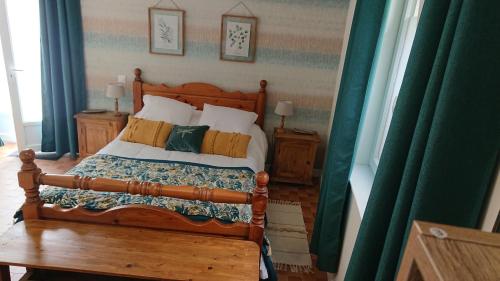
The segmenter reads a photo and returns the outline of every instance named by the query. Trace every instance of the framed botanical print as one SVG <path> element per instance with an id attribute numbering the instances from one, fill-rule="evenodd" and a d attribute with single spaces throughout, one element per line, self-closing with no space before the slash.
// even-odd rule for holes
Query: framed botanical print
<path id="1" fill-rule="evenodd" d="M 149 41 L 150 53 L 158 54 L 179 55 L 184 55 L 184 16 L 185 12 L 182 10 L 167 9 L 159 8 L 149 8 Z"/>
<path id="2" fill-rule="evenodd" d="M 222 15 L 221 34 L 220 59 L 224 60 L 244 62 L 254 62 L 255 60 L 257 33 L 257 17 L 251 17 L 227 15 Z"/>

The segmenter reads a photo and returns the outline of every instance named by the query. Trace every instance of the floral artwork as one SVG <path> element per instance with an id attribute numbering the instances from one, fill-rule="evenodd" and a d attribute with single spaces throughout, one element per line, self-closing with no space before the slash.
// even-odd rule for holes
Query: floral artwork
<path id="1" fill-rule="evenodd" d="M 160 39 L 161 37 L 162 41 L 166 41 L 169 44 L 173 43 L 175 39 L 174 34 L 174 28 L 171 26 L 170 26 L 162 20 L 159 23 L 159 27 Z"/>
<path id="2" fill-rule="evenodd" d="M 165 9 L 151 8 L 150 11 L 150 53 L 164 54 L 183 55 L 183 19 L 184 11 L 180 10 L 169 10 Z"/>
<path id="3" fill-rule="evenodd" d="M 226 44 L 226 54 L 247 57 L 249 52 L 250 30 L 251 24 L 230 22 L 226 25 L 228 25 Z"/>
<path id="4" fill-rule="evenodd" d="M 257 19 L 253 17 L 226 16 L 223 16 L 222 32 L 221 39 L 222 37 L 221 48 L 221 59 L 228 60 L 250 62 L 254 60 L 256 36 L 256 25 Z"/>

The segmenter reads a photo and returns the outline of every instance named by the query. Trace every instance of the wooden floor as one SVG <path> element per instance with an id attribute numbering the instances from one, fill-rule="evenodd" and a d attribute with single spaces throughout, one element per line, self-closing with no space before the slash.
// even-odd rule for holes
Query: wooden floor
<path id="1" fill-rule="evenodd" d="M 12 225 L 12 218 L 14 213 L 21 205 L 24 199 L 23 190 L 17 186 L 17 172 L 20 166 L 20 161 L 15 157 L 8 157 L 0 154 L 0 207 L 0 233 L 2 233 Z M 308 236 L 309 240 L 311 237 L 316 208 L 317 200 L 319 192 L 319 187 L 317 184 L 311 187 L 282 184 L 273 184 L 269 186 L 271 199 L 293 201 L 301 201 Z M 78 162 L 67 157 L 63 157 L 57 161 L 39 160 L 36 161 L 39 167 L 46 173 L 64 173 L 78 163 Z M 287 272 L 278 272 L 279 277 L 279 281 L 320 281 L 327 280 L 326 273 L 315 270 L 313 274 L 303 274 Z M 24 268 L 13 268 L 11 273 L 13 280 L 18 280 L 24 272 Z"/>
<path id="2" fill-rule="evenodd" d="M 5 143 L 3 147 L 2 145 L 0 148 L 0 158 L 2 158 L 12 153 L 16 152 L 17 148 L 17 144 L 15 143 Z"/>

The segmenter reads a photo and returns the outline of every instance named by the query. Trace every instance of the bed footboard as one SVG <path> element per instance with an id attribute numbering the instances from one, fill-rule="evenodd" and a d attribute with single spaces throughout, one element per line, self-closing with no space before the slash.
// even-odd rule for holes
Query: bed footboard
<path id="1" fill-rule="evenodd" d="M 264 227 L 264 218 L 267 205 L 268 193 L 267 185 L 269 178 L 267 172 L 259 172 L 256 176 L 257 185 L 252 193 L 242 192 L 220 189 L 212 189 L 204 187 L 162 185 L 158 183 L 83 177 L 68 175 L 52 175 L 43 173 L 34 162 L 35 154 L 32 149 L 21 151 L 20 156 L 22 163 L 21 169 L 18 173 L 19 184 L 25 191 L 25 202 L 23 206 L 23 215 L 25 220 L 38 219 L 50 219 L 145 227 L 207 234 L 233 237 L 253 241 L 260 245 L 262 244 Z M 178 213 L 162 208 L 144 205 L 126 205 L 98 212 L 86 210 L 82 207 L 67 209 L 62 208 L 42 202 L 39 192 L 40 185 L 48 185 L 73 189 L 78 189 L 108 192 L 124 192 L 134 194 L 155 196 L 165 196 L 189 200 L 211 201 L 217 203 L 252 204 L 252 217 L 250 223 L 223 223 L 215 219 L 199 222 L 193 221 Z"/>

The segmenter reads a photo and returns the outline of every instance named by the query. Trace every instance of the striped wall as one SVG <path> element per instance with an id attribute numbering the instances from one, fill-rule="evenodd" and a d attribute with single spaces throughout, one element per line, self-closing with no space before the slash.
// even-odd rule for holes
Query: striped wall
<path id="1" fill-rule="evenodd" d="M 223 61 L 219 60 L 219 48 L 221 15 L 238 2 L 237 0 L 176 0 L 177 4 L 186 11 L 185 57 L 148 54 L 148 33 L 147 8 L 157 3 L 157 0 L 81 0 L 84 27 L 86 66 L 89 108 L 113 108 L 113 101 L 104 96 L 105 84 L 116 80 L 118 74 L 127 74 L 127 96 L 120 101 L 121 110 L 132 111 L 131 82 L 133 78 L 133 68 L 138 67 L 143 68 L 143 77 L 146 81 L 154 83 L 162 82 L 173 85 L 196 81 L 213 83 L 227 90 L 257 91 L 261 79 L 268 79 L 268 104 L 265 129 L 269 136 L 273 129 L 279 122 L 279 117 L 272 113 L 277 100 L 292 100 L 295 106 L 295 115 L 287 120 L 287 126 L 317 130 L 325 141 L 331 111 L 335 82 L 341 50 L 348 5 L 348 0 L 245 0 L 246 4 L 259 19 L 256 62 L 252 64 Z M 158 7 L 174 8 L 169 0 L 162 0 Z M 324 144 L 320 148 L 317 166 L 321 166 Z M 232 14 L 246 15 L 244 8 L 237 8 Z"/>

